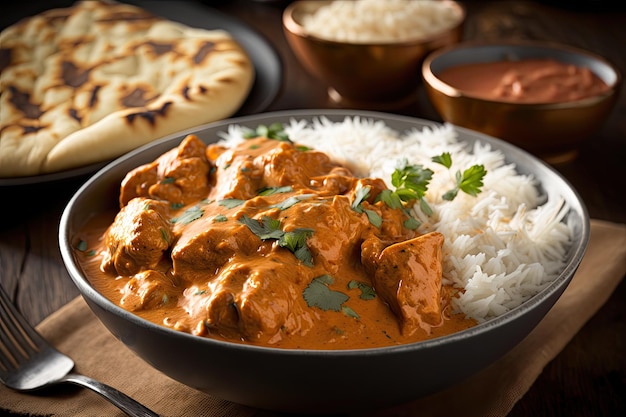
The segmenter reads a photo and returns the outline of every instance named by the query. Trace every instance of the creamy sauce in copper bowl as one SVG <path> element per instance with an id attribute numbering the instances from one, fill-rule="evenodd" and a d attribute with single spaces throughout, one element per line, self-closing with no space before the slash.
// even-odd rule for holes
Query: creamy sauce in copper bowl
<path id="1" fill-rule="evenodd" d="M 492 100 L 525 103 L 547 103 L 570 102 L 589 97 L 608 90 L 609 86 L 590 70 L 586 68 L 552 59 L 525 59 L 517 61 L 503 61 L 463 64 L 447 68 L 437 75 L 439 79 L 453 87 L 462 91 L 485 99 Z"/>

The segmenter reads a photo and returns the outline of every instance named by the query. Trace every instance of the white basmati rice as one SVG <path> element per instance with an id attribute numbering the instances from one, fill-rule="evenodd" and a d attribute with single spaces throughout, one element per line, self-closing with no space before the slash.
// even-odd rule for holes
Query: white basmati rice
<path id="1" fill-rule="evenodd" d="M 334 159 L 350 168 L 356 176 L 382 177 L 391 189 L 390 175 L 402 160 L 429 168 L 435 171 L 425 198 L 434 212 L 429 216 L 416 207 L 412 215 L 422 223 L 418 231 L 423 233 L 438 231 L 445 235 L 443 253 L 443 278 L 445 283 L 464 290 L 459 297 L 453 300 L 453 309 L 481 322 L 500 315 L 518 306 L 544 288 L 556 277 L 563 266 L 567 248 L 571 243 L 573 229 L 563 220 L 569 208 L 564 201 L 553 201 L 539 195 L 536 179 L 516 172 L 515 166 L 506 162 L 503 154 L 486 143 L 476 142 L 472 147 L 459 140 L 453 126 L 446 124 L 403 132 L 398 132 L 390 128 L 382 121 L 356 117 L 347 117 L 338 123 L 322 117 L 310 121 L 293 119 L 283 127 L 293 141 L 326 153 Z M 474 164 L 482 164 L 487 171 L 482 192 L 475 197 L 460 192 L 453 201 L 444 201 L 441 196 L 455 185 L 454 172 L 464 170 Z M 230 125 L 227 132 L 223 132 L 221 143 L 229 146 L 242 140 L 244 129 L 237 125 Z M 448 169 L 432 162 L 431 158 L 447 151 L 452 155 L 452 167 Z"/>
<path id="2" fill-rule="evenodd" d="M 335 0 L 329 4 L 321 7 L 315 12 L 303 17 L 302 24 L 307 32 L 318 37 L 331 40 L 357 43 L 378 42 L 390 42 L 425 38 L 429 36 L 451 28 L 458 23 L 461 17 L 459 11 L 444 2 L 436 0 Z"/>

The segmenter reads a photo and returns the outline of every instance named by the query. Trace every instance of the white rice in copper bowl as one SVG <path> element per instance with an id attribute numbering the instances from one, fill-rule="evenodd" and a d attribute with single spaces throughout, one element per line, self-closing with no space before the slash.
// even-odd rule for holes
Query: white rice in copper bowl
<path id="1" fill-rule="evenodd" d="M 458 9 L 450 6 L 449 2 L 437 0 L 336 0 L 320 7 L 314 12 L 303 17 L 302 24 L 308 33 L 323 39 L 335 41 L 357 43 L 376 43 L 405 41 L 426 38 L 437 33 L 447 30 L 458 24 L 462 17 Z"/>
<path id="2" fill-rule="evenodd" d="M 480 322 L 499 316 L 521 304 L 550 284 L 563 269 L 574 231 L 565 218 L 569 208 L 564 200 L 548 200 L 538 192 L 536 178 L 518 173 L 515 166 L 507 163 L 502 152 L 492 149 L 490 145 L 477 141 L 472 146 L 460 141 L 453 127 L 447 124 L 402 132 L 391 129 L 384 122 L 358 117 L 346 117 L 343 121 L 333 122 L 323 116 L 309 122 L 295 119 L 283 126 L 292 141 L 326 153 L 335 160 L 351 168 L 356 175 L 382 178 L 390 185 L 391 174 L 402 160 L 421 165 L 434 171 L 425 199 L 434 211 L 428 216 L 415 206 L 413 214 L 421 223 L 420 232 L 440 231 L 445 237 L 443 252 L 443 282 L 463 290 L 461 295 L 453 300 L 453 308 Z M 475 197 L 460 192 L 453 201 L 442 200 L 442 195 L 455 185 L 454 172 L 476 164 L 483 164 L 487 172 L 481 192 Z M 223 132 L 221 142 L 228 145 L 241 141 L 245 129 L 237 125 L 229 125 L 228 132 Z M 449 169 L 432 162 L 431 158 L 448 151 L 452 157 L 452 165 Z"/>

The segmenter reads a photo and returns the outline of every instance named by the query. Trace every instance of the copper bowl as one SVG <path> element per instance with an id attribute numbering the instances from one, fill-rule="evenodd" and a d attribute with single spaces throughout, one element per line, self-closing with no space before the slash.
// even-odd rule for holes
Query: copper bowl
<path id="1" fill-rule="evenodd" d="M 617 100 L 622 78 L 618 70 L 606 59 L 587 51 L 560 44 L 535 41 L 513 41 L 494 44 L 482 42 L 462 42 L 457 45 L 443 48 L 430 54 L 423 62 L 422 74 L 426 92 L 434 108 L 444 121 L 508 141 L 540 157 L 550 163 L 556 164 L 572 160 L 578 154 L 581 144 L 592 136 L 602 125 L 610 114 Z M 518 103 L 484 99 L 458 89 L 442 81 L 438 76 L 445 69 L 463 64 L 527 58 L 550 58 L 567 63 L 588 68 L 609 86 L 608 91 L 575 101 L 551 103 Z"/>
<path id="2" fill-rule="evenodd" d="M 395 42 L 367 43 L 352 43 L 323 39 L 308 33 L 303 24 L 303 17 L 332 2 L 331 0 L 310 0 L 306 1 L 295 1 L 287 6 L 283 14 L 283 27 L 286 38 L 295 55 L 309 72 L 328 86 L 328 93 L 332 101 L 343 107 L 383 110 L 401 107 L 417 99 L 417 88 L 420 83 L 420 67 L 424 57 L 429 53 L 439 48 L 459 42 L 462 37 L 462 27 L 465 20 L 465 10 L 459 3 L 448 0 L 442 0 L 457 16 L 457 23 L 452 27 L 423 38 Z"/>

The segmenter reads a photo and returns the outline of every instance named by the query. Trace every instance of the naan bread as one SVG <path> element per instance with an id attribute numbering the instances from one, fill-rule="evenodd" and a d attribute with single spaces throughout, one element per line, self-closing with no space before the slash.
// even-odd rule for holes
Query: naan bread
<path id="1" fill-rule="evenodd" d="M 248 96 L 255 76 L 252 62 L 241 46 L 225 31 L 192 28 L 151 14 L 140 8 L 120 3 L 100 1 L 80 1 L 68 8 L 51 10 L 23 20 L 5 29 L 0 36 L 0 177 L 17 177 L 56 172 L 114 158 L 139 146 L 172 133 L 228 117 L 235 113 Z"/>

